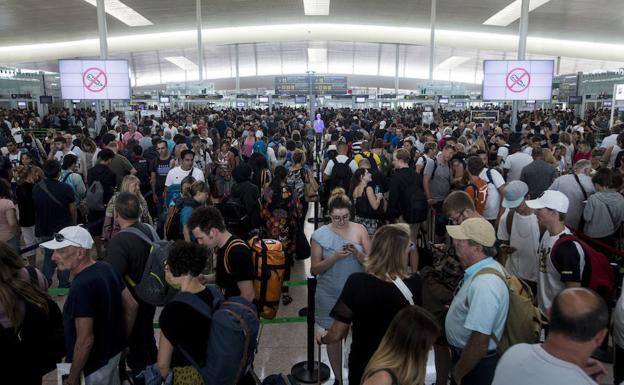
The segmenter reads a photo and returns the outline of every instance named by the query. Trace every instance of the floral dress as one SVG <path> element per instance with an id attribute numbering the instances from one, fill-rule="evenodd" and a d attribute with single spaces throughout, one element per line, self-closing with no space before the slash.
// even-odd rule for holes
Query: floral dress
<path id="1" fill-rule="evenodd" d="M 291 256 L 295 251 L 296 247 L 295 236 L 297 235 L 302 209 L 301 201 L 296 196 L 291 188 L 284 185 L 281 189 L 281 194 L 277 197 L 273 188 L 266 188 L 262 194 L 263 203 L 262 208 L 262 217 L 265 222 L 269 237 L 280 241 L 286 254 Z"/>

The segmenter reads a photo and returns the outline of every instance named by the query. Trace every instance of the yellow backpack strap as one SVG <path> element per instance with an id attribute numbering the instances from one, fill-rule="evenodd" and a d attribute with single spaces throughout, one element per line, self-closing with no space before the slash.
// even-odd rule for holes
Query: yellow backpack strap
<path id="1" fill-rule="evenodd" d="M 227 247 L 224 254 L 224 264 L 226 272 L 229 274 L 231 273 L 231 269 L 229 263 L 229 253 L 231 249 L 235 246 L 240 245 L 247 246 L 245 242 L 239 239 L 235 239 L 237 240 L 232 241 Z"/>

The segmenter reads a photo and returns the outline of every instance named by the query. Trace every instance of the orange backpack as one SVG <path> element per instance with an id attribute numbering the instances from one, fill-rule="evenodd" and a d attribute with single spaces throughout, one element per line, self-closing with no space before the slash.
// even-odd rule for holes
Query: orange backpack
<path id="1" fill-rule="evenodd" d="M 487 199 L 488 183 L 482 179 L 478 178 L 475 183 L 471 182 L 465 189 L 465 192 L 470 195 L 474 203 L 476 211 L 481 215 L 483 215 Z"/>

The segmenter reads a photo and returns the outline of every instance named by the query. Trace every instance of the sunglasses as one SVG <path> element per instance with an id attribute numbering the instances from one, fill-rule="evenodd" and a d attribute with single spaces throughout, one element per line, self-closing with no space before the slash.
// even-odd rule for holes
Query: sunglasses
<path id="1" fill-rule="evenodd" d="M 59 242 L 67 241 L 76 245 L 80 247 L 82 247 L 83 246 L 79 243 L 66 237 L 62 234 L 58 233 L 54 233 L 53 236 L 53 237 L 55 241 L 61 243 Z"/>

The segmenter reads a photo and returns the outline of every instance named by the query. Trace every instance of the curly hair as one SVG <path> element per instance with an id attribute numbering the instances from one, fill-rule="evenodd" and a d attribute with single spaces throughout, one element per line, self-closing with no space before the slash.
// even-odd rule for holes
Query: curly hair
<path id="1" fill-rule="evenodd" d="M 184 241 L 176 241 L 169 250 L 167 262 L 170 271 L 174 277 L 178 277 L 182 275 L 188 274 L 195 277 L 201 274 L 206 265 L 208 254 L 207 249 L 197 244 Z"/>

